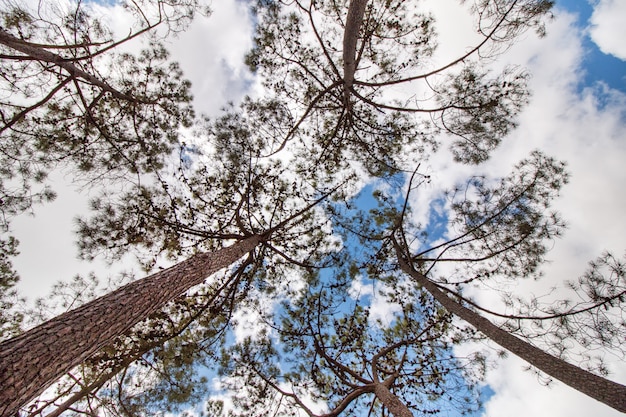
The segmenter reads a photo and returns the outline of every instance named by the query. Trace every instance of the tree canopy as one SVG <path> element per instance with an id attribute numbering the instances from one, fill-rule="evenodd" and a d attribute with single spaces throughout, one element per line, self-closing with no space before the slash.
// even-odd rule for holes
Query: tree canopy
<path id="1" fill-rule="evenodd" d="M 185 27 L 200 7 L 199 3 L 131 2 L 126 4 L 137 23 L 130 33 L 118 38 L 82 3 L 37 12 L 8 4 L 3 8 L 0 38 L 4 96 L 0 103 L 3 172 L 0 182 L 4 220 L 54 195 L 48 189 L 32 190 L 54 168 L 69 165 L 79 178 L 99 184 L 99 194 L 91 201 L 91 213 L 76 220 L 79 254 L 88 260 L 103 254 L 114 262 L 130 252 L 151 272 L 162 258 L 174 264 L 173 271 L 253 238 L 255 243 L 204 282 L 204 275 L 139 315 L 90 351 L 88 358 L 22 411 L 26 416 L 71 414 L 146 415 L 195 409 L 214 415 L 413 415 L 475 412 L 481 408 L 481 382 L 488 365 L 484 351 L 461 357 L 458 347 L 489 338 L 550 375 L 619 410 L 626 411 L 626 387 L 608 380 L 600 356 L 589 362 L 595 347 L 623 356 L 624 265 L 611 254 L 600 257 L 571 289 L 581 295 L 580 303 L 544 305 L 508 293 L 503 282 L 539 277 L 550 246 L 564 231 L 565 223 L 551 205 L 569 179 L 565 163 L 537 151 L 521 160 L 503 179 L 480 174 L 481 165 L 516 126 L 518 114 L 528 101 L 527 71 L 512 66 L 497 70 L 490 64 L 530 29 L 541 35 L 553 2 L 541 0 L 478 0 L 471 4 L 478 36 L 475 45 L 443 64 L 434 60 L 438 45 L 434 17 L 417 4 L 398 0 L 298 1 L 257 1 L 250 5 L 255 21 L 254 46 L 245 60 L 259 81 L 259 92 L 225 108 L 219 117 L 196 117 L 191 106 L 190 86 L 176 63 L 170 63 L 162 39 Z M 414 198 L 432 179 L 422 166 L 443 145 L 450 149 L 451 163 L 477 166 L 474 174 L 432 203 L 445 207 L 440 230 L 413 220 L 419 202 Z M 473 301 L 465 292 L 476 285 L 501 294 L 511 309 L 501 313 Z M 0 284 L 9 289 L 17 280 L 7 257 L 1 257 Z M 19 316 L 0 316 L 3 338 L 18 333 Z M 135 55 L 122 47 L 145 33 L 151 36 L 147 48 Z M 2 242 L 3 254 L 14 255 L 17 243 L 11 238 Z M 209 385 L 212 377 L 221 382 L 217 389 Z"/>
<path id="2" fill-rule="evenodd" d="M 191 125 L 193 119 L 189 86 L 177 64 L 168 61 L 168 53 L 160 41 L 168 32 L 183 30 L 201 6 L 193 0 L 180 2 L 175 8 L 162 1 L 121 2 L 136 19 L 126 34 L 113 33 L 92 5 L 80 2 L 38 4 L 3 2 L 0 14 L 1 83 L 0 122 L 1 147 L 0 195 L 2 199 L 2 227 L 7 228 L 11 216 L 31 208 L 33 203 L 54 199 L 54 190 L 45 185 L 45 178 L 51 169 L 69 165 L 76 173 L 75 178 L 85 181 L 112 179 L 155 170 L 162 166 L 163 159 L 178 143 L 179 127 Z M 126 45 L 140 36 L 150 36 L 153 44 L 137 53 Z"/>

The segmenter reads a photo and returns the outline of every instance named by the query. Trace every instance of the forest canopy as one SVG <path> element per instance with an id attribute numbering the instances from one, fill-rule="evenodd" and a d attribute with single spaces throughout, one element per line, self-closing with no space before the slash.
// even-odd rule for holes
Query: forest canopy
<path id="1" fill-rule="evenodd" d="M 545 0 L 477 0 L 456 5 L 472 16 L 473 34 L 461 48 L 448 50 L 439 38 L 439 22 L 427 3 L 395 0 L 307 1 L 260 1 L 243 3 L 254 24 L 252 47 L 243 60 L 254 82 L 245 96 L 225 105 L 218 115 L 198 115 L 193 108 L 192 85 L 168 50 L 171 41 L 193 27 L 195 20 L 215 17 L 197 1 L 132 0 L 106 5 L 78 2 L 25 6 L 4 2 L 0 11 L 0 164 L 0 186 L 3 233 L 0 259 L 1 319 L 0 369 L 5 375 L 1 415 L 211 415 L 385 415 L 404 416 L 481 413 L 488 371 L 509 351 L 523 359 L 544 378 L 559 381 L 619 411 L 626 412 L 626 388 L 611 377 L 607 356 L 624 357 L 626 283 L 624 263 L 615 253 L 600 253 L 558 296 L 517 294 L 515 287 L 528 280 L 542 280 L 550 251 L 566 232 L 567 222 L 554 206 L 570 178 L 567 162 L 541 149 L 505 157 L 498 150 L 510 141 L 532 96 L 529 70 L 502 57 L 525 37 L 545 37 L 553 3 Z M 36 315 L 19 301 L 18 276 L 11 263 L 20 246 L 10 232 L 13 218 L 55 199 L 47 174 L 63 170 L 90 192 L 89 213 L 77 213 L 75 234 L 80 258 L 89 262 L 102 256 L 113 263 L 134 255 L 146 277 L 123 276 L 118 284 L 98 290 L 95 275 L 59 285 L 50 301 L 69 311 L 32 327 Z M 107 7 L 122 9 L 131 22 L 124 32 L 112 27 L 101 14 Z M 507 159 L 506 172 L 488 170 L 494 158 Z"/>

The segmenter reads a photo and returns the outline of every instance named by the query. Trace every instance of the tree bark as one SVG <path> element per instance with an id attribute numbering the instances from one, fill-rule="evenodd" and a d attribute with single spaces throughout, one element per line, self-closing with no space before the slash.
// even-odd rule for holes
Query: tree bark
<path id="1" fill-rule="evenodd" d="M 14 416 L 20 407 L 26 404 L 64 374 L 135 325 L 193 286 L 202 283 L 208 276 L 231 264 L 256 247 L 263 238 L 258 235 L 253 235 L 230 246 L 211 253 L 198 254 L 172 267 L 129 284 L 73 310 L 56 317 L 16 337 L 0 343 L 0 416 Z"/>
<path id="2" fill-rule="evenodd" d="M 396 244 L 396 253 L 401 269 L 427 290 L 441 304 L 450 312 L 466 321 L 499 345 L 513 353 L 547 374 L 559 380 L 573 388 L 619 411 L 626 412 L 626 386 L 620 384 L 594 374 L 551 355 L 498 327 L 485 318 L 451 298 L 441 290 L 431 281 L 427 277 L 415 270 L 405 258 L 400 247 Z"/>
<path id="3" fill-rule="evenodd" d="M 358 37 L 362 23 L 367 3 L 367 0 L 351 0 L 346 19 L 343 42 L 344 79 L 344 83 L 347 95 L 352 87 L 354 80 L 354 76 L 356 69 L 356 49 Z"/>
<path id="4" fill-rule="evenodd" d="M 375 396 L 379 399 L 394 417 L 414 417 L 412 413 L 404 403 L 395 395 L 394 395 L 384 383 L 376 383 L 374 387 L 374 392 Z"/>

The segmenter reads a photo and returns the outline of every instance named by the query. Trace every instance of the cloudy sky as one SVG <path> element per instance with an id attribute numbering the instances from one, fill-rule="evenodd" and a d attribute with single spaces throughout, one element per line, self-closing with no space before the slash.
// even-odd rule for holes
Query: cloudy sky
<path id="1" fill-rule="evenodd" d="M 565 237 L 557 242 L 548 256 L 550 262 L 544 269 L 547 276 L 540 282 L 522 282 L 516 292 L 520 294 L 541 294 L 551 287 L 583 274 L 587 262 L 608 249 L 621 257 L 626 251 L 626 194 L 623 189 L 626 182 L 626 61 L 626 48 L 620 39 L 626 39 L 626 1 L 606 0 L 589 3 L 582 1 L 556 1 L 555 19 L 548 26 L 548 35 L 542 40 L 529 34 L 503 57 L 503 61 L 526 66 L 532 75 L 531 86 L 533 97 L 520 119 L 520 126 L 493 156 L 485 168 L 486 173 L 504 175 L 514 163 L 533 149 L 538 149 L 567 162 L 572 178 L 555 205 L 569 224 Z M 488 375 L 487 382 L 496 393 L 486 404 L 485 416 L 615 416 L 619 413 L 561 384 L 555 384 L 550 388 L 542 387 L 531 373 L 521 371 L 526 363 L 510 356 Z M 449 165 L 446 160 L 434 160 L 434 181 L 452 184 L 455 178 L 462 178 L 462 170 Z M 626 367 L 615 360 L 612 379 L 626 384 Z M 458 25 L 449 31 L 450 42 L 454 42 L 456 30 L 463 25 Z M 494 301 L 486 294 L 477 297 L 487 304 Z M 443 13 L 439 23 L 444 24 Z"/>
<path id="2" fill-rule="evenodd" d="M 626 0 L 557 0 L 555 19 L 548 24 L 547 36 L 541 40 L 529 33 L 502 57 L 501 61 L 526 66 L 531 74 L 532 100 L 520 117 L 520 126 L 497 151 L 484 169 L 494 175 L 506 174 L 512 165 L 535 148 L 567 161 L 572 177 L 555 206 L 570 225 L 566 236 L 557 242 L 549 255 L 550 263 L 545 267 L 546 277 L 541 283 L 521 283 L 519 293 L 541 293 L 547 288 L 578 276 L 584 271 L 587 262 L 607 250 L 623 256 L 626 251 L 626 191 L 626 42 Z M 213 16 L 195 22 L 190 30 L 172 42 L 172 51 L 193 84 L 196 106 L 199 111 L 214 115 L 227 100 L 238 100 L 250 85 L 251 78 L 242 65 L 242 56 L 250 45 L 251 26 L 245 7 L 232 0 L 213 1 Z M 46 295 L 53 282 L 93 270 L 105 276 L 108 270 L 105 264 L 86 264 L 78 262 L 72 236 L 73 218 L 86 204 L 88 194 L 80 194 L 65 185 L 64 175 L 54 176 L 60 196 L 56 202 L 36 209 L 36 216 L 23 216 L 13 223 L 14 234 L 21 242 L 21 254 L 15 263 L 22 277 L 19 289 L 31 299 Z M 488 375 L 487 382 L 496 393 L 485 406 L 485 417 L 506 416 L 563 417 L 582 416 L 611 417 L 619 413 L 560 384 L 547 388 L 540 385 L 531 373 L 523 372 L 524 362 L 510 357 Z M 444 54 L 467 48 L 466 21 L 455 0 L 436 0 L 428 3 L 438 17 L 439 42 Z M 466 173 L 462 168 L 451 166 L 443 155 L 430 160 L 433 182 L 438 188 L 452 184 Z M 611 378 L 626 385 L 626 367 L 616 363 Z M 486 295 L 477 295 L 486 303 L 495 302 Z"/>

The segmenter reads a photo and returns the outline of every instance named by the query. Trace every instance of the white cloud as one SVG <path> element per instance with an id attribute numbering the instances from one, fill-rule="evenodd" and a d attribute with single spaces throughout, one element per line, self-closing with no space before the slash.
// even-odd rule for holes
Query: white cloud
<path id="1" fill-rule="evenodd" d="M 623 40 L 626 39 L 626 3 L 622 0 L 599 0 L 596 4 L 592 15 L 590 19 L 591 23 L 590 31 L 590 35 L 592 39 L 605 54 L 610 54 L 622 60 L 626 60 L 626 45 Z"/>
<path id="2" fill-rule="evenodd" d="M 198 112 L 214 115 L 229 101 L 237 102 L 246 92 L 253 80 L 252 76 L 244 65 L 244 56 L 252 46 L 252 35 L 253 29 L 247 3 L 233 0 L 213 2 L 211 6 L 212 13 L 208 18 L 198 17 L 189 28 L 173 41 L 171 46 L 172 58 L 180 63 L 185 75 L 192 83 L 192 92 L 194 96 L 194 106 Z"/>
<path id="3" fill-rule="evenodd" d="M 396 317 L 395 314 L 401 311 L 400 305 L 394 303 L 385 295 L 388 291 L 381 294 L 381 290 L 385 287 L 384 283 L 374 281 L 365 283 L 362 277 L 357 277 L 352 282 L 347 294 L 353 299 L 359 301 L 364 298 L 368 298 L 367 302 L 362 304 L 368 305 L 370 312 L 368 320 L 371 325 L 376 325 L 380 323 L 385 326 L 389 325 Z"/>
<path id="4" fill-rule="evenodd" d="M 556 382 L 547 386 L 543 385 L 531 371 L 525 371 L 527 364 L 522 360 L 512 356 L 500 361 L 497 369 L 488 372 L 486 382 L 497 392 L 485 405 L 484 417 L 495 417 L 500 416 L 515 417 L 519 416 L 556 417 L 587 416 L 610 417 L 617 417 L 623 414 L 599 402 L 589 398 L 562 383 Z M 612 379 L 624 381 L 626 374 L 622 373 L 618 375 L 613 375 Z"/>
<path id="5" fill-rule="evenodd" d="M 234 324 L 233 332 L 237 343 L 243 343 L 247 338 L 251 338 L 255 339 L 262 331 L 269 329 L 264 324 L 260 313 L 251 309 L 240 309 L 233 313 L 232 317 L 232 321 Z"/>
<path id="6" fill-rule="evenodd" d="M 100 278 L 113 275 L 123 267 L 112 268 L 101 259 L 90 262 L 77 260 L 77 247 L 74 242 L 74 236 L 70 233 L 75 229 L 74 217 L 88 211 L 87 196 L 79 194 L 69 183 L 70 180 L 59 173 L 55 173 L 49 181 L 58 195 L 57 200 L 34 208 L 34 215 L 25 213 L 12 220 L 11 231 L 20 241 L 19 249 L 20 255 L 14 259 L 13 263 L 20 276 L 18 287 L 21 295 L 26 296 L 30 301 L 48 294 L 53 284 L 59 281 L 70 281 L 74 275 L 79 274 L 86 276 L 89 272 L 96 270 Z"/>
<path id="7" fill-rule="evenodd" d="M 385 326 L 389 326 L 393 320 L 397 318 L 396 313 L 401 312 L 401 306 L 390 301 L 389 298 L 378 293 L 373 296 L 370 308 L 369 322 L 372 324 L 379 322 Z"/>
<path id="8" fill-rule="evenodd" d="M 581 46 L 581 33 L 577 30 L 572 17 L 562 14 L 549 26 L 547 38 L 540 40 L 528 39 L 511 50 L 509 59 L 526 63 L 533 75 L 531 86 L 534 95 L 531 102 L 520 118 L 520 126 L 494 155 L 488 166 L 489 172 L 504 174 L 516 160 L 536 148 L 567 162 L 572 178 L 555 205 L 570 226 L 564 238 L 556 242 L 554 248 L 548 255 L 550 262 L 543 268 L 547 276 L 538 282 L 526 281 L 518 284 L 516 295 L 544 294 L 551 287 L 575 278 L 584 272 L 587 262 L 598 256 L 604 249 L 613 250 L 620 256 L 626 247 L 626 240 L 623 233 L 626 227 L 623 211 L 626 201 L 623 189 L 626 177 L 622 162 L 626 159 L 626 145 L 623 140 L 625 128 L 626 95 L 601 85 L 590 86 L 580 93 L 576 92 L 577 82 L 582 73 L 579 65 L 584 52 Z M 617 416 L 618 412 L 560 383 L 551 388 L 540 386 L 533 374 L 521 371 L 526 364 L 514 357 L 500 362 L 500 366 L 488 374 L 487 381 L 497 393 L 486 405 L 485 416 L 548 416 L 552 417 L 578 415 Z M 616 373 L 612 378 L 617 381 L 626 382 L 623 364 L 615 363 L 613 369 Z M 481 299 L 489 307 L 499 304 L 492 294 L 482 294 Z M 600 106 L 600 96 L 605 104 Z"/>
<path id="9" fill-rule="evenodd" d="M 364 284 L 362 277 L 357 277 L 351 282 L 350 287 L 348 291 L 348 294 L 352 299 L 357 300 L 361 299 L 362 297 L 369 296 L 373 295 L 374 291 L 373 284 Z"/>
<path id="10" fill-rule="evenodd" d="M 214 115 L 229 101 L 238 102 L 253 82 L 253 76 L 248 72 L 244 62 L 244 56 L 252 47 L 253 26 L 248 3 L 234 0 L 211 3 L 211 13 L 207 16 L 197 13 L 193 21 L 184 31 L 168 37 L 164 41 L 173 61 L 179 62 L 184 73 L 184 77 L 192 82 L 192 92 L 194 96 L 194 107 L 198 113 Z M 97 15 L 101 15 L 114 32 L 121 37 L 126 36 L 133 23 L 132 16 L 120 5 L 111 6 L 94 6 Z M 144 36 L 122 46 L 135 52 L 147 46 L 148 37 Z"/>

